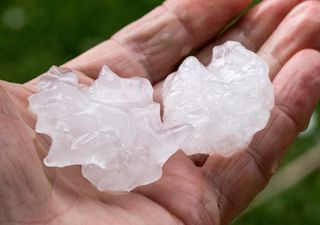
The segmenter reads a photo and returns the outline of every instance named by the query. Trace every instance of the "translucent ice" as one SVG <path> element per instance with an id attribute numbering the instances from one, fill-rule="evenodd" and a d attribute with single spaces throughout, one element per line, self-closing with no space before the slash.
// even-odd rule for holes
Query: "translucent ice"
<path id="1" fill-rule="evenodd" d="M 82 165 L 82 174 L 100 190 L 130 190 L 138 186 L 152 182 L 160 178 L 162 166 L 167 159 L 179 149 L 183 149 L 188 154 L 199 153 L 214 153 L 227 155 L 244 147 L 251 139 L 254 134 L 266 125 L 273 103 L 273 89 L 268 76 L 268 67 L 262 59 L 236 42 L 228 42 L 223 45 L 213 49 L 213 58 L 211 64 L 207 67 L 203 66 L 195 57 L 189 57 L 184 61 L 177 72 L 166 79 L 163 90 L 164 117 L 162 122 L 160 115 L 160 105 L 153 101 L 153 89 L 149 81 L 138 77 L 126 79 L 118 77 L 108 67 L 104 66 L 98 79 L 90 86 L 79 85 L 75 74 L 70 70 L 54 67 L 41 77 L 38 83 L 39 92 L 29 97 L 30 108 L 38 117 L 36 128 L 37 132 L 48 134 L 52 139 L 52 145 L 47 156 L 44 161 L 47 166 L 62 167 L 72 165 Z"/>
<path id="2" fill-rule="evenodd" d="M 163 91 L 164 117 L 164 123 L 168 126 L 174 126 L 184 124 L 190 124 L 195 128 L 193 133 L 180 148 L 189 154 L 196 153 L 216 153 L 224 155 L 228 155 L 243 148 L 252 138 L 255 133 L 264 128 L 269 118 L 270 112 L 274 105 L 274 95 L 272 85 L 268 75 L 268 66 L 265 61 L 254 53 L 246 49 L 239 43 L 228 41 L 224 45 L 213 48 L 213 55 L 211 63 L 206 67 L 201 64 L 195 57 L 189 57 L 182 64 L 177 72 L 169 76 L 165 81 Z"/>
<path id="3" fill-rule="evenodd" d="M 55 67 L 51 68 L 47 74 L 42 76 L 38 84 L 39 92 L 29 98 L 30 108 L 38 117 L 36 128 L 37 132 L 48 134 L 52 139 L 52 145 L 47 156 L 44 161 L 47 166 L 62 167 L 72 165 L 83 165 L 82 170 L 85 177 L 97 186 L 101 190 L 130 190 L 138 185 L 149 183 L 160 178 L 162 165 L 181 145 L 182 141 L 190 134 L 192 128 L 188 125 L 179 126 L 166 129 L 160 120 L 160 105 L 153 101 L 153 90 L 149 81 L 142 78 L 134 78 L 126 79 L 120 78 L 105 66 L 99 77 L 92 86 L 85 88 L 79 88 L 76 76 L 70 71 Z"/>

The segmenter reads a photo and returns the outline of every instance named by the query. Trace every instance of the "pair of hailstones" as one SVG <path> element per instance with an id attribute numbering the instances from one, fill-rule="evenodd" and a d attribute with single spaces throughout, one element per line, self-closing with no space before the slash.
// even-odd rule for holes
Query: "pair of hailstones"
<path id="1" fill-rule="evenodd" d="M 76 75 L 71 71 L 53 67 L 44 75 L 40 79 L 38 83 L 39 92 L 29 97 L 30 110 L 38 116 L 36 127 L 37 132 L 49 135 L 52 139 L 52 144 L 48 154 L 44 161 L 47 166 L 62 167 L 72 165 L 82 165 L 82 174 L 100 190 L 106 190 L 127 191 L 139 186 L 155 181 L 161 177 L 163 163 L 180 148 L 187 154 L 199 153 L 229 155 L 244 148 L 250 141 L 255 133 L 265 127 L 270 115 L 270 111 L 274 105 L 274 95 L 272 85 L 268 75 L 268 67 L 265 61 L 236 42 L 228 42 L 223 45 L 213 48 L 212 62 L 205 68 L 195 57 L 189 57 L 182 63 L 177 72 L 167 77 L 164 83 L 162 91 L 163 105 L 163 118 L 160 114 L 160 104 L 153 100 L 153 88 L 149 81 L 141 77 L 121 78 L 111 71 L 108 67 L 104 66 L 98 79 L 90 86 L 79 85 Z"/>

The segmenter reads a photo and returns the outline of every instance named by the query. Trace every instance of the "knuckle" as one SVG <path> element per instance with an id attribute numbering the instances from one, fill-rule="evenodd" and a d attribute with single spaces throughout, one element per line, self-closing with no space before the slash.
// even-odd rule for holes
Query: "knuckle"
<path id="1" fill-rule="evenodd" d="M 309 90 L 320 90 L 320 81 L 319 77 L 320 71 L 320 54 L 317 50 L 311 49 L 304 49 L 300 51 L 295 55 L 297 61 L 306 62 L 308 67 L 305 67 L 298 78 L 299 83 L 298 81 L 297 85 L 300 86 L 297 88 Z"/>
<path id="2" fill-rule="evenodd" d="M 314 49 L 303 49 L 296 53 L 295 57 L 297 57 L 302 60 L 308 59 L 308 65 L 312 70 L 311 74 L 312 73 L 318 75 L 316 76 L 317 78 L 319 73 L 320 75 L 320 52 Z"/>
<path id="3" fill-rule="evenodd" d="M 314 73 L 315 72 L 314 70 L 310 70 L 310 68 L 314 68 L 319 66 L 320 56 L 320 52 L 314 49 L 309 48 L 305 48 L 298 51 L 289 59 L 287 63 L 286 63 L 288 67 L 292 67 L 293 66 L 299 73 L 297 74 L 304 74 L 312 72 Z M 303 67 L 297 67 L 296 64 L 298 63 L 300 63 L 305 66 Z"/>
<path id="4" fill-rule="evenodd" d="M 305 56 L 309 57 L 310 55 L 313 56 L 319 57 L 320 56 L 320 52 L 316 51 L 318 50 L 312 49 L 304 49 L 300 51 L 297 53 L 297 56 L 303 57 L 307 57 Z"/>
<path id="5" fill-rule="evenodd" d="M 320 11 L 320 2 L 318 1 L 305 1 L 296 6 L 294 10 L 296 14 L 296 15 L 301 17 L 302 21 L 314 21 L 318 23 L 320 23 L 320 15 L 319 17 Z"/>
<path id="6" fill-rule="evenodd" d="M 294 55 L 289 63 L 287 68 L 294 68 L 290 77 L 290 84 L 287 84 L 282 94 L 283 98 L 282 100 L 277 102 L 278 107 L 289 116 L 295 123 L 300 131 L 304 130 L 307 125 L 311 115 L 319 99 L 320 95 L 320 54 L 318 51 L 311 49 L 305 49 L 298 52 Z M 295 66 L 298 62 L 301 66 Z"/>

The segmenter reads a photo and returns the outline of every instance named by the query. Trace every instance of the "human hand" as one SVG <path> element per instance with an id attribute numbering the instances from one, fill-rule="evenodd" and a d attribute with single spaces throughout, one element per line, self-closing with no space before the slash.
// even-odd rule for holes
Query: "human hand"
<path id="1" fill-rule="evenodd" d="M 249 0 L 230 1 L 220 0 L 192 0 L 188 1 L 168 0 L 163 6 L 158 8 L 145 17 L 121 31 L 112 38 L 64 65 L 79 71 L 80 81 L 89 85 L 96 77 L 103 64 L 109 65 L 114 71 L 123 76 L 140 75 L 149 79 L 155 84 L 156 99 L 160 101 L 161 80 L 173 71 L 178 62 L 193 50 L 204 64 L 210 60 L 212 46 L 227 40 L 237 40 L 263 57 L 269 64 L 276 95 L 276 106 L 272 113 L 268 126 L 257 134 L 246 149 L 230 157 L 197 155 L 189 157 L 179 150 L 164 166 L 163 176 L 158 182 L 138 188 L 130 193 L 99 192 L 82 177 L 79 167 L 69 167 L 61 169 L 46 168 L 41 161 L 47 153 L 50 143 L 48 138 L 34 132 L 35 119 L 28 109 L 27 97 L 32 94 L 35 81 L 20 85 L 2 82 L 0 92 L 0 125 L 1 129 L 0 144 L 0 224 L 115 224 L 151 224 L 162 225 L 227 224 L 247 206 L 257 193 L 261 191 L 277 168 L 288 147 L 307 123 L 320 94 L 318 75 L 320 71 L 320 54 L 312 49 L 320 49 L 320 3 L 316 1 L 301 2 L 293 0 L 268 0 L 249 12 L 236 26 L 219 38 L 214 38 L 215 34 L 234 16 L 246 6 Z"/>

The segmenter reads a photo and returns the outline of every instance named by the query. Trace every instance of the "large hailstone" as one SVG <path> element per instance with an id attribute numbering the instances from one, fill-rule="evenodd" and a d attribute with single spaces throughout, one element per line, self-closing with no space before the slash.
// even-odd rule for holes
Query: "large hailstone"
<path id="1" fill-rule="evenodd" d="M 194 128 L 193 134 L 183 143 L 182 150 L 189 154 L 198 153 L 215 153 L 224 155 L 228 155 L 246 146 L 256 132 L 264 128 L 270 116 L 270 111 L 274 105 L 274 96 L 272 84 L 268 76 L 268 65 L 263 59 L 254 53 L 244 48 L 240 43 L 229 41 L 223 45 L 214 48 L 211 63 L 206 67 L 201 64 L 195 57 L 190 57 L 185 60 L 180 67 L 177 72 L 169 76 L 165 81 L 163 89 L 164 119 L 164 123 L 168 126 L 175 126 L 185 124 L 191 124 Z"/>
<path id="2" fill-rule="evenodd" d="M 118 77 L 106 65 L 97 79 L 91 87 L 80 87 L 75 74 L 68 70 L 55 67 L 51 68 L 46 75 L 42 76 L 38 84 L 39 92 L 29 97 L 30 110 L 39 116 L 36 126 L 36 132 L 48 134 L 52 139 L 52 144 L 48 154 L 44 161 L 47 166 L 62 167 L 72 165 L 83 165 L 82 170 L 84 176 L 101 190 L 130 190 L 137 186 L 152 182 L 160 178 L 162 166 L 167 159 L 180 147 L 182 142 L 191 132 L 191 128 L 188 124 L 169 128 L 165 128 L 160 119 L 160 105 L 153 101 L 153 88 L 148 80 L 141 78 L 133 78 L 125 79 Z"/>
<path id="3" fill-rule="evenodd" d="M 214 153 L 227 155 L 244 147 L 251 139 L 254 134 L 266 125 L 273 103 L 273 89 L 268 76 L 268 68 L 266 63 L 259 57 L 236 42 L 227 42 L 226 44 L 213 49 L 213 58 L 211 64 L 205 68 L 195 57 L 189 57 L 183 62 L 177 73 L 168 77 L 165 82 L 163 91 L 164 115 L 164 122 L 161 121 L 159 104 L 153 101 L 153 89 L 149 81 L 138 77 L 126 79 L 118 77 L 108 67 L 104 66 L 99 77 L 90 87 L 79 85 L 75 74 L 70 70 L 54 67 L 41 77 L 38 84 L 39 91 L 29 98 L 30 108 L 38 117 L 36 128 L 37 132 L 48 134 L 52 139 L 52 145 L 47 156 L 44 161 L 47 166 L 62 167 L 72 165 L 82 165 L 82 174 L 100 190 L 130 190 L 138 186 L 152 182 L 160 178 L 162 166 L 169 157 L 179 149 L 183 149 L 187 154 L 200 153 Z"/>

